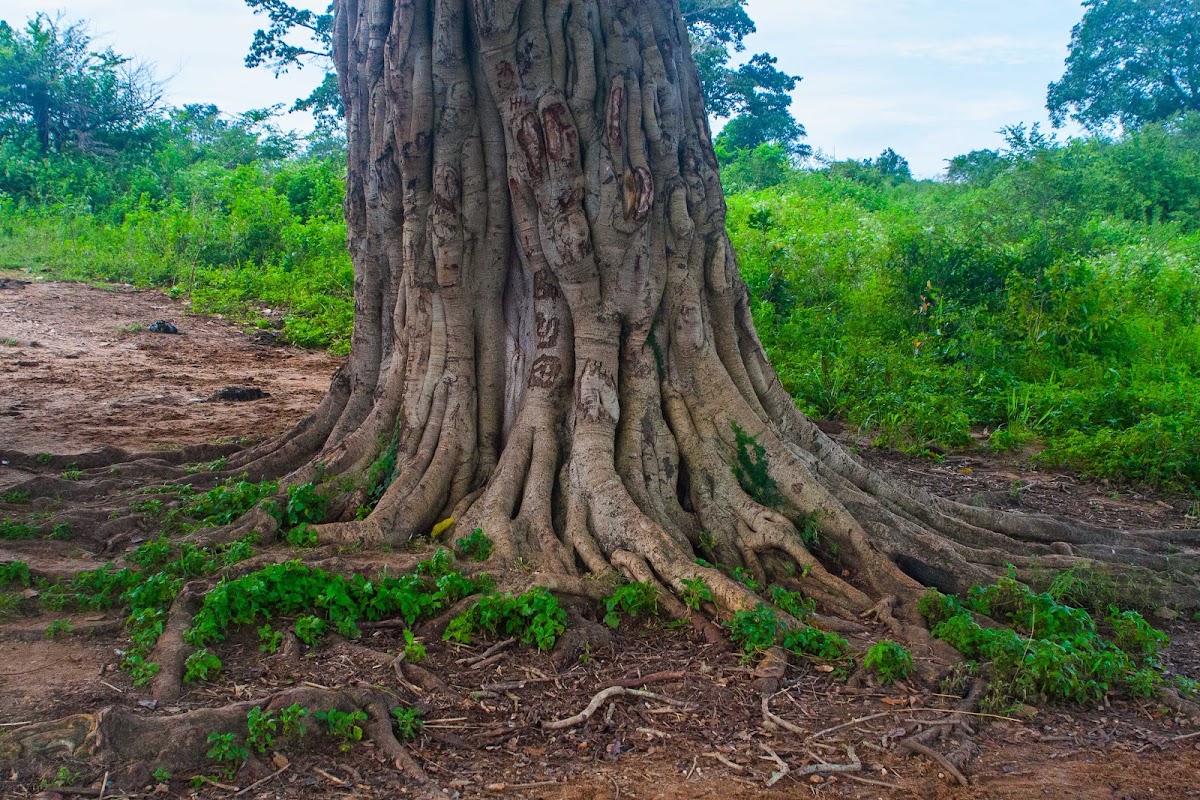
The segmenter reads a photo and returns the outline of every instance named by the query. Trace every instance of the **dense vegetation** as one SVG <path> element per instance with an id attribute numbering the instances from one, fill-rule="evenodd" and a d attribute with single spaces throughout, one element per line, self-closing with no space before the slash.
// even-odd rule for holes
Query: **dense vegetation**
<path id="1" fill-rule="evenodd" d="M 730 189 L 730 229 L 751 291 L 759 331 L 787 386 L 807 412 L 877 429 L 884 444 L 922 451 L 969 445 L 973 434 L 1000 450 L 1044 442 L 1039 459 L 1101 476 L 1177 489 L 1200 486 L 1200 324 L 1200 117 L 1145 127 L 1117 141 L 1090 139 L 1059 145 L 1032 131 L 1012 129 L 1004 152 L 980 151 L 952 160 L 947 181 L 913 181 L 894 155 L 797 171 L 774 145 L 726 157 Z M 0 147 L 0 264 L 70 278 L 160 286 L 191 297 L 196 311 L 219 312 L 259 325 L 280 325 L 285 339 L 346 351 L 352 316 L 352 273 L 344 247 L 339 160 L 278 133 L 260 114 L 229 120 L 209 107 L 177 110 L 143 129 L 144 143 L 113 153 L 40 152 L 34 144 L 8 139 Z"/>

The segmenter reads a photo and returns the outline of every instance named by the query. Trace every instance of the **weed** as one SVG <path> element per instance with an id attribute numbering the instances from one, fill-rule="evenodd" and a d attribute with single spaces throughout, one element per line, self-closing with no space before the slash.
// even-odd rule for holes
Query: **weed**
<path id="1" fill-rule="evenodd" d="M 886 686 L 894 683 L 907 677 L 914 669 L 913 659 L 910 652 L 899 643 L 889 640 L 883 640 L 871 646 L 868 650 L 863 661 L 864 668 L 875 673 L 880 684 Z"/>
<path id="2" fill-rule="evenodd" d="M 172 778 L 172 773 L 163 767 L 158 767 L 152 772 L 152 777 L 157 784 L 167 784 Z"/>
<path id="3" fill-rule="evenodd" d="M 30 585 L 31 575 L 28 565 L 24 562 L 18 561 L 0 564 L 0 586 L 6 585 L 12 583 L 19 583 L 26 587 Z"/>
<path id="4" fill-rule="evenodd" d="M 185 662 L 184 682 L 193 683 L 199 681 L 207 681 L 217 676 L 222 668 L 222 661 L 205 647 L 188 656 Z"/>
<path id="5" fill-rule="evenodd" d="M 75 482 L 83 478 L 84 472 L 73 464 L 61 473 L 61 477 L 63 480 Z"/>
<path id="6" fill-rule="evenodd" d="M 279 722 L 274 713 L 269 711 L 265 711 L 260 707 L 255 707 L 247 713 L 247 723 L 248 733 L 246 741 L 249 746 L 261 754 L 273 746 L 279 726 Z"/>
<path id="7" fill-rule="evenodd" d="M 421 711 L 416 707 L 400 706 L 392 710 L 392 714 L 397 723 L 398 737 L 403 741 L 414 740 L 424 726 Z"/>
<path id="8" fill-rule="evenodd" d="M 231 479 L 209 491 L 190 498 L 181 508 L 181 513 L 197 521 L 207 527 L 217 527 L 229 524 L 237 520 L 265 499 L 278 493 L 278 483 L 271 481 L 252 483 L 247 481 L 243 479 Z"/>
<path id="9" fill-rule="evenodd" d="M 566 629 L 566 613 L 547 589 L 538 587 L 517 597 L 507 594 L 488 594 L 450 622 L 444 634 L 446 640 L 468 643 L 478 632 L 519 638 L 523 643 L 536 645 L 541 650 L 550 650 L 557 639 Z"/>
<path id="10" fill-rule="evenodd" d="M 773 604 L 799 621 L 805 620 L 815 612 L 816 605 L 814 601 L 797 592 L 791 591 L 778 586 L 772 586 L 768 595 Z"/>
<path id="11" fill-rule="evenodd" d="M 285 637 L 282 632 L 274 630 L 270 624 L 265 624 L 258 628 L 259 646 L 260 652 L 271 654 L 277 653 Z"/>
<path id="12" fill-rule="evenodd" d="M 809 626 L 805 626 L 788 632 L 783 636 L 782 645 L 784 649 L 797 655 L 809 657 L 824 661 L 836 661 L 846 658 L 850 655 L 850 646 L 848 641 L 838 635 Z"/>
<path id="13" fill-rule="evenodd" d="M 285 535 L 285 541 L 291 546 L 304 549 L 317 547 L 318 543 L 318 539 L 316 531 L 313 527 L 307 524 L 301 524 L 287 531 Z"/>
<path id="14" fill-rule="evenodd" d="M 683 588 L 680 593 L 680 597 L 686 606 L 696 611 L 700 610 L 703 603 L 715 603 L 714 595 L 703 577 L 697 577 L 692 579 L 682 579 Z"/>
<path id="15" fill-rule="evenodd" d="M 658 616 L 658 589 L 648 583 L 634 582 L 623 585 L 603 601 L 606 613 L 603 620 L 611 629 L 619 627 L 621 614 L 635 618 L 643 615 Z"/>
<path id="16" fill-rule="evenodd" d="M 139 322 L 118 326 L 117 331 L 118 335 L 124 335 L 146 331 L 145 325 Z"/>
<path id="17" fill-rule="evenodd" d="M 68 619 L 59 619 L 51 622 L 47 627 L 44 634 L 46 638 L 52 639 L 73 634 L 75 629 L 73 625 Z"/>
<path id="18" fill-rule="evenodd" d="M 47 537 L 52 540 L 70 540 L 73 535 L 72 530 L 69 524 L 64 522 L 54 525 Z"/>
<path id="19" fill-rule="evenodd" d="M 280 719 L 283 735 L 287 737 L 303 737 L 306 733 L 306 727 L 303 721 L 310 713 L 308 709 L 296 704 L 281 710 Z"/>
<path id="20" fill-rule="evenodd" d="M 727 624 L 731 637 L 735 643 L 741 646 L 746 657 L 765 651 L 774 645 L 780 630 L 780 624 L 775 612 L 760 602 L 754 609 L 736 612 Z"/>
<path id="21" fill-rule="evenodd" d="M 732 468 L 733 473 L 745 492 L 759 504 L 769 507 L 779 506 L 783 501 L 776 482 L 770 474 L 765 448 L 734 421 L 732 428 L 735 435 L 737 451 L 736 464 Z"/>
<path id="22" fill-rule="evenodd" d="M 164 512 L 165 507 L 163 501 L 159 499 L 150 499 L 148 500 L 131 502 L 131 511 L 136 514 L 142 514 L 154 518 L 161 516 Z"/>
<path id="23" fill-rule="evenodd" d="M 0 502 L 7 504 L 20 505 L 29 503 L 30 499 L 30 493 L 23 491 L 14 491 L 16 490 L 0 495 Z"/>
<path id="24" fill-rule="evenodd" d="M 742 566 L 738 566 L 730 570 L 730 576 L 734 579 L 741 583 L 753 592 L 757 592 L 761 586 L 749 570 Z"/>
<path id="25" fill-rule="evenodd" d="M 451 552 L 443 548 L 438 548 L 432 557 L 421 561 L 417 564 L 416 571 L 417 575 L 426 575 L 435 578 L 439 578 L 452 572 L 453 556 Z"/>
<path id="26" fill-rule="evenodd" d="M 18 541 L 31 540 L 37 537 L 38 531 L 37 526 L 27 523 L 18 523 L 12 520 L 6 518 L 0 522 L 0 539 L 5 540 L 14 540 Z"/>
<path id="27" fill-rule="evenodd" d="M 327 630 L 327 623 L 322 619 L 314 615 L 304 615 L 295 620 L 294 631 L 298 639 L 311 647 L 317 646 Z"/>
<path id="28" fill-rule="evenodd" d="M 20 345 L 19 340 L 12 338 L 5 338 L 0 340 L 0 344 L 3 344 L 5 346 L 15 347 Z"/>
<path id="29" fill-rule="evenodd" d="M 405 641 L 404 654 L 407 661 L 411 663 L 419 663 L 427 658 L 427 654 L 425 646 L 420 642 L 416 638 L 411 630 L 406 629 L 403 634 Z"/>
<path id="30" fill-rule="evenodd" d="M 71 787 L 77 785 L 83 774 L 73 771 L 65 766 L 59 768 L 56 774 L 52 777 L 44 779 L 39 783 L 39 789 L 47 789 L 57 787 Z"/>
<path id="31" fill-rule="evenodd" d="M 35 457 L 35 461 L 38 465 L 47 466 L 53 462 L 53 455 L 50 453 L 40 453 Z"/>
<path id="32" fill-rule="evenodd" d="M 232 733 L 218 733 L 214 732 L 208 736 L 207 741 L 210 747 L 206 754 L 208 758 L 216 761 L 220 769 L 228 778 L 232 778 L 249 757 L 249 751 L 236 743 L 236 736 Z"/>
<path id="33" fill-rule="evenodd" d="M 353 743 L 362 740 L 363 732 L 360 723 L 366 721 L 367 716 L 362 710 L 356 710 L 348 713 L 335 709 L 319 712 L 315 716 L 318 720 L 326 723 L 328 734 L 339 741 L 339 749 L 343 752 L 348 752 L 353 748 Z"/>
<path id="34" fill-rule="evenodd" d="M 462 558 L 478 562 L 485 562 L 491 557 L 494 547 L 493 541 L 483 533 L 482 529 L 476 529 L 473 533 L 456 543 L 455 548 L 457 555 Z"/>
<path id="35" fill-rule="evenodd" d="M 711 533 L 703 531 L 699 533 L 699 545 L 702 552 L 707 558 L 716 560 L 717 537 Z"/>
<path id="36" fill-rule="evenodd" d="M 147 685 L 156 677 L 160 669 L 160 665 L 156 662 L 148 661 L 141 654 L 129 654 L 122 660 L 121 668 L 128 673 L 134 685 L 139 687 Z"/>

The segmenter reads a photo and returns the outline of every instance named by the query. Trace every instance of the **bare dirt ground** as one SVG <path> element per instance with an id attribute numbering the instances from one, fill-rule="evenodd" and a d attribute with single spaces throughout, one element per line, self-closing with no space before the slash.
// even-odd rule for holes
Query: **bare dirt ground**
<path id="1" fill-rule="evenodd" d="M 784 731 L 765 720 L 754 669 L 726 647 L 707 645 L 694 632 L 653 621 L 622 624 L 613 642 L 567 664 L 517 645 L 478 665 L 467 663 L 491 643 L 466 648 L 429 638 L 427 667 L 447 688 L 419 697 L 427 725 L 411 747 L 416 759 L 450 796 L 598 800 L 663 800 L 745 798 L 908 798 L 1020 800 L 1027 798 L 1200 798 L 1200 720 L 1181 719 L 1155 702 L 1116 700 L 1086 709 L 1026 708 L 1024 718 L 975 718 L 967 787 L 958 786 L 939 763 L 897 753 L 893 742 L 924 726 L 946 723 L 953 700 L 932 686 L 848 687 L 817 671 L 792 670 L 768 708 L 802 733 Z M 283 431 L 316 403 L 338 361 L 328 356 L 260 343 L 224 321 L 188 316 L 185 307 L 159 294 L 61 284 L 0 285 L 0 447 L 35 452 L 80 452 L 107 443 L 135 449 L 269 435 Z M 227 668 L 216 680 L 190 688 L 176 705 L 156 706 L 116 668 L 128 643 L 120 613 L 50 613 L 31 595 L 0 626 L 0 737 L 32 722 L 115 705 L 143 715 L 163 715 L 260 697 L 303 684 L 334 688 L 372 684 L 403 698 L 417 698 L 379 654 L 404 648 L 398 630 L 370 630 L 359 643 L 333 642 L 298 656 L 261 656 L 252 629 L 216 647 Z M 838 435 L 866 459 L 940 493 L 1028 512 L 1043 510 L 1115 525 L 1166 527 L 1194 525 L 1187 500 L 1124 491 L 978 453 L 950 456 L 940 464 L 872 450 L 850 433 Z M 220 798 L 390 798 L 410 794 L 402 778 L 368 742 L 343 755 L 329 742 L 251 761 L 231 782 L 192 790 L 183 774 L 156 788 L 144 764 L 141 796 Z M 103 560 L 77 541 L 0 542 L 0 563 L 24 559 L 45 577 L 97 567 Z M 649 677 L 648 688 L 672 701 L 618 699 L 586 723 L 557 733 L 542 731 L 540 722 L 574 715 L 602 688 Z M 40 786 L 44 775 L 22 765 L 0 776 L 1 798 L 96 796 L 103 773 L 88 765 L 66 765 L 82 773 L 72 781 L 90 791 L 64 795 Z M 1200 678 L 1200 625 L 1187 621 L 1163 622 L 1173 639 L 1167 662 L 1172 671 Z M 231 384 L 261 387 L 271 397 L 250 403 L 211 402 L 214 391 Z M 806 765 L 849 762 L 848 748 L 862 762 L 862 771 L 823 777 L 803 775 Z M 183 336 L 119 330 L 161 319 L 176 322 Z M 49 639 L 43 632 L 59 618 L 71 619 L 75 634 Z M 23 477 L 0 466 L 0 491 Z M 0 517 L 18 518 L 27 508 L 0 503 Z M 791 770 L 767 788 L 783 762 Z M 131 765 L 110 765 L 114 775 L 127 773 Z"/>

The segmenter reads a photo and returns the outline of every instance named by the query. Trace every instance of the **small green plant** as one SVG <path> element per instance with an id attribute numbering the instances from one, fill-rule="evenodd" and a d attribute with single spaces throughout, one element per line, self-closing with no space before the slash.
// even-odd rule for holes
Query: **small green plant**
<path id="1" fill-rule="evenodd" d="M 0 340 L 0 344 L 7 346 L 14 347 L 19 346 L 19 340 L 12 338 L 5 338 L 2 340 Z"/>
<path id="2" fill-rule="evenodd" d="M 747 658 L 768 649 L 774 645 L 780 629 L 780 624 L 775 612 L 760 602 L 754 609 L 736 612 L 726 625 L 735 643 L 742 647 L 744 653 Z"/>
<path id="3" fill-rule="evenodd" d="M 75 630 L 73 624 L 68 619 L 59 619 L 51 622 L 47 627 L 44 634 L 46 638 L 52 639 L 72 634 Z"/>
<path id="4" fill-rule="evenodd" d="M 687 607 L 697 611 L 701 609 L 702 604 L 715 602 L 713 593 L 702 576 L 690 579 L 682 579 L 683 588 L 680 593 L 680 597 Z"/>
<path id="5" fill-rule="evenodd" d="M 399 706 L 391 712 L 397 723 L 398 736 L 403 741 L 414 740 L 424 726 L 421 711 L 415 707 Z"/>
<path id="6" fill-rule="evenodd" d="M 6 518 L 0 522 L 0 539 L 14 541 L 24 541 L 31 540 L 37 537 L 38 531 L 37 526 L 27 523 L 18 523 L 12 520 Z"/>
<path id="7" fill-rule="evenodd" d="M 749 570 L 742 566 L 738 566 L 730 570 L 730 576 L 745 586 L 752 591 L 756 592 L 762 587 Z"/>
<path id="8" fill-rule="evenodd" d="M 914 666 L 911 654 L 908 650 L 898 643 L 890 640 L 883 640 L 871 646 L 864 657 L 863 664 L 864 668 L 875 673 L 881 685 L 887 686 L 905 678 L 913 671 Z"/>
<path id="9" fill-rule="evenodd" d="M 157 784 L 166 784 L 170 782 L 172 778 L 172 773 L 164 767 L 158 767 L 153 771 L 152 776 L 154 780 Z"/>
<path id="10" fill-rule="evenodd" d="M 277 631 L 269 624 L 264 624 L 258 628 L 259 646 L 260 652 L 271 654 L 277 653 L 284 640 L 284 635 L 281 631 Z"/>
<path id="11" fill-rule="evenodd" d="M 780 609 L 800 621 L 804 621 L 815 612 L 815 602 L 799 593 L 774 585 L 770 590 L 769 595 L 771 602 Z"/>
<path id="12" fill-rule="evenodd" d="M 444 634 L 445 640 L 469 643 L 477 633 L 497 634 L 519 638 L 523 643 L 536 645 L 541 650 L 550 650 L 559 636 L 566 630 L 566 614 L 549 590 L 539 587 L 518 596 L 494 594 L 485 595 L 470 608 L 451 621 Z"/>
<path id="13" fill-rule="evenodd" d="M 50 453 L 41 453 L 36 456 L 35 460 L 38 465 L 47 466 L 53 462 L 53 455 Z"/>
<path id="14" fill-rule="evenodd" d="M 305 615 L 300 617 L 295 621 L 294 630 L 298 639 L 311 647 L 317 646 L 327 630 L 327 623 L 322 619 L 314 615 Z"/>
<path id="15" fill-rule="evenodd" d="M 208 758 L 216 761 L 220 769 L 228 778 L 232 778 L 249 757 L 249 751 L 244 747 L 237 744 L 235 735 L 231 733 L 214 733 L 209 734 L 207 741 L 210 747 L 206 754 Z"/>
<path id="16" fill-rule="evenodd" d="M 68 481 L 79 481 L 84 475 L 83 471 L 73 464 L 61 473 L 62 479 Z"/>
<path id="17" fill-rule="evenodd" d="M 416 571 L 417 575 L 424 575 L 434 578 L 440 578 L 453 571 L 453 555 L 450 551 L 439 547 L 431 558 L 421 561 L 417 564 Z"/>
<path id="18" fill-rule="evenodd" d="M 308 717 L 310 713 L 308 709 L 298 704 L 294 704 L 281 710 L 280 719 L 283 735 L 287 737 L 303 737 L 307 730 L 303 720 Z"/>
<path id="19" fill-rule="evenodd" d="M 23 491 L 11 491 L 0 496 L 0 502 L 15 505 L 21 505 L 29 503 L 30 499 L 30 493 Z"/>
<path id="20" fill-rule="evenodd" d="M 343 753 L 351 750 L 354 742 L 361 741 L 363 733 L 360 723 L 367 721 L 367 716 L 361 709 L 349 713 L 334 709 L 327 711 L 318 712 L 315 717 L 326 724 L 328 734 L 339 741 L 339 748 Z"/>
<path id="21" fill-rule="evenodd" d="M 193 683 L 199 681 L 207 681 L 217 676 L 222 668 L 222 661 L 207 649 L 203 648 L 191 654 L 185 661 L 185 667 L 184 682 Z"/>
<path id="22" fill-rule="evenodd" d="M 70 525 L 64 522 L 54 525 L 47 538 L 53 540 L 70 540 L 73 534 Z"/>
<path id="23" fill-rule="evenodd" d="M 248 733 L 246 741 L 249 746 L 261 754 L 265 752 L 274 745 L 279 726 L 279 722 L 274 713 L 269 711 L 265 711 L 260 707 L 255 707 L 247 713 L 247 725 Z"/>
<path id="24" fill-rule="evenodd" d="M 483 533 L 482 529 L 475 529 L 473 533 L 457 542 L 455 548 L 457 555 L 461 558 L 478 562 L 487 561 L 492 555 L 494 548 L 494 542 Z"/>
<path id="25" fill-rule="evenodd" d="M 783 501 L 776 482 L 770 474 L 765 447 L 735 422 L 731 424 L 735 437 L 737 450 L 736 463 L 732 468 L 733 473 L 744 490 L 750 497 L 763 506 L 772 507 L 779 506 Z"/>
<path id="26" fill-rule="evenodd" d="M 707 558 L 712 560 L 716 560 L 717 537 L 712 533 L 701 531 L 699 534 L 699 541 L 700 549 Z"/>
<path id="27" fill-rule="evenodd" d="M 131 512 L 141 514 L 154 518 L 161 516 L 164 512 L 164 502 L 160 499 L 150 499 L 141 501 L 135 501 L 131 503 Z"/>
<path id="28" fill-rule="evenodd" d="M 294 547 L 301 548 L 315 548 L 318 544 L 318 539 L 316 531 L 311 525 L 305 523 L 289 529 L 285 535 L 285 539 L 288 544 Z"/>
<path id="29" fill-rule="evenodd" d="M 0 586 L 6 585 L 12 583 L 19 583 L 24 586 L 30 586 L 31 574 L 28 566 L 25 562 L 18 561 L 0 564 Z"/>
<path id="30" fill-rule="evenodd" d="M 124 335 L 141 332 L 145 330 L 145 325 L 139 322 L 134 322 L 117 327 L 117 333 L 120 335 Z"/>
<path id="31" fill-rule="evenodd" d="M 838 635 L 809 626 L 789 631 L 784 636 L 782 643 L 783 648 L 797 655 L 813 658 L 824 661 L 836 661 L 846 658 L 850 655 L 850 646 L 848 641 Z"/>
<path id="32" fill-rule="evenodd" d="M 122 660 L 121 668 L 129 674 L 134 686 L 143 687 L 153 681 L 160 669 L 160 665 L 156 662 L 148 661 L 141 654 L 129 654 Z"/>
<path id="33" fill-rule="evenodd" d="M 46 789 L 57 787 L 71 787 L 76 785 L 82 776 L 81 773 L 73 771 L 67 767 L 60 767 L 54 776 L 43 779 L 39 784 L 39 788 Z"/>
<path id="34" fill-rule="evenodd" d="M 603 601 L 606 612 L 603 620 L 611 629 L 619 627 L 621 615 L 636 617 L 646 615 L 655 617 L 658 613 L 658 589 L 648 583 L 634 582 L 621 586 Z"/>
<path id="35" fill-rule="evenodd" d="M 426 648 L 422 643 L 418 641 L 413 633 L 410 629 L 406 629 L 403 634 L 405 641 L 404 654 L 407 661 L 411 663 L 418 663 L 426 659 L 427 655 Z"/>

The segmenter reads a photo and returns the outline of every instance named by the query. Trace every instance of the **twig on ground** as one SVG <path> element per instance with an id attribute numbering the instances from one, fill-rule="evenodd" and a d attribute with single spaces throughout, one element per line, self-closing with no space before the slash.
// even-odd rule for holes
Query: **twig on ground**
<path id="1" fill-rule="evenodd" d="M 969 787 L 969 782 L 965 775 L 943 755 L 932 747 L 910 738 L 899 742 L 900 746 L 909 750 L 926 756 L 934 760 L 944 768 L 964 787 Z"/>
<path id="2" fill-rule="evenodd" d="M 772 773 L 766 784 L 768 788 L 772 787 L 780 780 L 788 775 L 792 771 L 787 764 L 777 753 L 764 743 L 759 742 L 759 747 L 768 755 L 762 760 L 768 760 L 773 762 L 779 766 L 779 770 Z"/>
<path id="3" fill-rule="evenodd" d="M 821 737 L 830 733 L 873 720 L 895 715 L 898 711 L 889 711 L 874 714 L 852 720 L 817 732 L 809 736 L 806 741 L 810 741 Z"/>
<path id="4" fill-rule="evenodd" d="M 471 666 L 483 661 L 515 644 L 517 640 L 514 638 L 509 638 L 498 643 L 487 649 L 481 655 L 456 660 L 455 664 Z"/>
<path id="5" fill-rule="evenodd" d="M 627 678 L 616 681 L 612 685 L 625 688 L 635 688 L 640 686 L 669 681 L 682 680 L 688 677 L 688 673 L 676 671 L 674 672 L 658 672 L 646 676 Z"/>
<path id="6" fill-rule="evenodd" d="M 272 780 L 280 775 L 285 771 L 291 767 L 290 763 L 277 770 L 277 771 L 237 792 L 233 797 L 238 797 L 247 794 Z"/>
<path id="7" fill-rule="evenodd" d="M 731 769 L 737 772 L 744 772 L 746 768 L 742 765 L 735 763 L 722 754 L 714 751 L 714 752 L 703 753 L 704 757 L 714 759 Z"/>
<path id="8" fill-rule="evenodd" d="M 669 704 L 684 707 L 686 703 L 647 691 L 616 686 L 612 686 L 597 693 L 587 707 L 579 713 L 565 719 L 553 722 L 543 722 L 541 727 L 545 730 L 562 730 L 585 722 L 610 699 L 622 696 L 631 696 L 650 699 Z"/>
<path id="9" fill-rule="evenodd" d="M 825 762 L 806 766 L 792 772 L 800 776 L 824 773 L 845 773 L 861 771 L 862 764 L 853 747 L 847 746 L 847 756 L 850 763 L 842 764 L 833 764 Z"/>
<path id="10" fill-rule="evenodd" d="M 798 735 L 804 735 L 808 732 L 770 712 L 768 704 L 770 695 L 764 694 L 761 701 L 762 707 L 762 712 L 765 722 Z"/>

